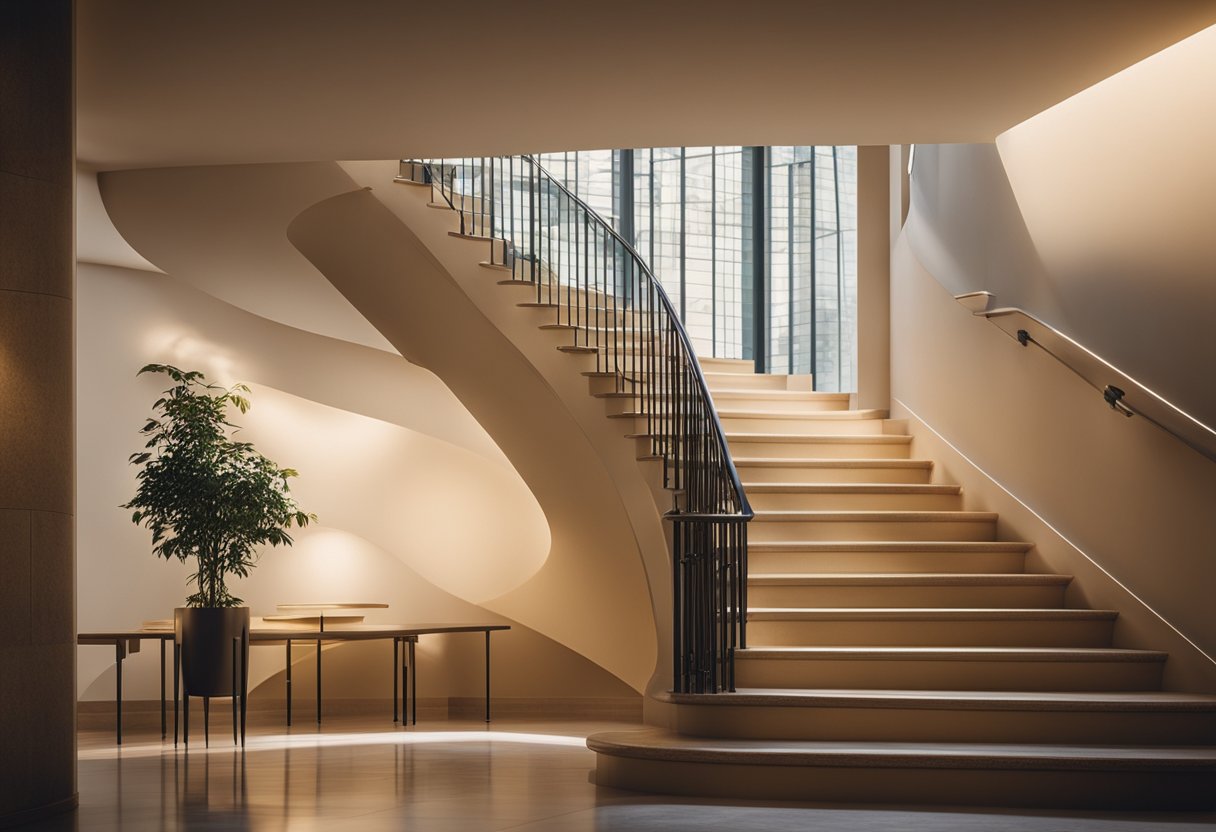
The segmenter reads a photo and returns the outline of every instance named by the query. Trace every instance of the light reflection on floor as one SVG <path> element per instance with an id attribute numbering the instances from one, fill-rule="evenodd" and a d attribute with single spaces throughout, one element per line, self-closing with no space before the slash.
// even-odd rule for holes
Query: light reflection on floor
<path id="1" fill-rule="evenodd" d="M 600 789 L 590 781 L 595 757 L 583 745 L 587 733 L 624 727 L 620 724 L 496 720 L 491 728 L 480 722 L 441 722 L 387 731 L 383 719 L 329 718 L 319 733 L 314 726 L 252 730 L 244 753 L 231 746 L 231 735 L 213 726 L 209 750 L 195 737 L 188 753 L 152 733 L 128 732 L 128 742 L 118 750 L 109 731 L 82 731 L 79 772 L 81 807 L 77 813 L 24 829 L 101 832 L 112 830 L 238 830 L 288 832 L 411 830 L 450 832 L 457 830 L 517 830 L 523 832 L 703 832 L 716 828 L 732 832 L 938 830 L 945 832 L 1195 832 L 1216 830 L 1216 816 L 1007 812 L 889 807 L 806 806 L 728 801 L 702 801 Z"/>

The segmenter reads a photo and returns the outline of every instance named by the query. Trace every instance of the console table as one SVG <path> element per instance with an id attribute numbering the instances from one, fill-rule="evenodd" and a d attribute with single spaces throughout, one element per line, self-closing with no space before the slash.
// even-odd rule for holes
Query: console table
<path id="1" fill-rule="evenodd" d="M 492 632 L 510 630 L 509 624 L 423 624 L 404 627 L 382 627 L 370 625 L 360 629 L 316 630 L 258 628 L 250 631 L 250 645 L 286 643 L 288 657 L 286 687 L 289 725 L 291 710 L 291 645 L 293 641 L 310 641 L 318 644 L 318 683 L 317 722 L 321 720 L 320 677 L 320 646 L 323 641 L 342 641 L 393 640 L 393 722 L 417 724 L 415 646 L 420 636 L 449 633 L 484 633 L 485 689 L 485 720 L 489 723 L 491 711 L 490 638 Z M 164 645 L 174 639 L 173 631 L 138 629 L 134 630 L 78 633 L 77 645 L 109 645 L 115 649 L 116 675 L 116 735 L 118 744 L 122 744 L 122 661 L 131 653 L 137 652 L 143 640 L 159 640 L 161 649 L 161 716 L 162 738 L 167 737 L 166 653 Z M 178 734 L 180 659 L 175 644 L 174 655 L 174 737 L 176 746 Z"/>

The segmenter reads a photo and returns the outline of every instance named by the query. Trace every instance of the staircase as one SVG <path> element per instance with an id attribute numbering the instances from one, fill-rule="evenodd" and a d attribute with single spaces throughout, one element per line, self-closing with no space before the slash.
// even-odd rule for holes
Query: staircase
<path id="1" fill-rule="evenodd" d="M 966 510 L 960 488 L 933 481 L 933 461 L 911 458 L 911 437 L 883 411 L 851 409 L 848 394 L 814 392 L 810 377 L 755 374 L 752 362 L 693 357 L 685 333 L 651 275 L 638 273 L 636 254 L 591 215 L 562 228 L 563 218 L 588 209 L 558 186 L 535 187 L 538 165 L 518 159 L 403 164 L 399 184 L 430 189 L 431 208 L 454 213 L 452 236 L 469 241 L 469 256 L 569 359 L 634 448 L 638 464 L 656 470 L 655 498 L 674 502 L 675 655 L 669 726 L 590 736 L 600 785 L 660 793 L 781 800 L 1046 807 L 1198 809 L 1216 807 L 1216 696 L 1162 691 L 1166 653 L 1115 647 L 1116 611 L 1068 608 L 1070 576 L 1025 572 L 1029 542 L 998 540 L 996 514 Z"/>
<path id="2" fill-rule="evenodd" d="M 766 799 L 1062 807 L 1211 808 L 1216 795 L 1216 696 L 1161 692 L 1164 653 L 1112 647 L 1116 611 L 1066 608 L 1067 576 L 1024 572 L 1026 542 L 996 540 L 996 514 L 964 510 L 960 488 L 931 482 L 933 462 L 909 458 L 910 438 L 882 412 L 849 410 L 848 395 L 810 392 L 810 378 L 754 374 L 750 362 L 701 359 L 734 460 L 755 513 L 748 539 L 747 648 L 736 652 L 736 690 L 717 694 L 671 694 L 673 728 L 596 734 L 587 743 L 598 755 L 598 784 L 647 791 Z"/>

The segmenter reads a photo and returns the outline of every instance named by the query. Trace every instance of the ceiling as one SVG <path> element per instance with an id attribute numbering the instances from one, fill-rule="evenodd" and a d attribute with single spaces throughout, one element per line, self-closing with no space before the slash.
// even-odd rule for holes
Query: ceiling
<path id="1" fill-rule="evenodd" d="M 560 0 L 435 2 L 399 0 L 215 0 L 169 3 L 160 0 L 110 0 L 77 3 L 78 156 L 99 168 L 489 154 L 602 147 L 729 144 L 861 144 L 981 142 L 1189 34 L 1216 23 L 1216 0 L 807 0 L 742 3 L 737 0 L 618 0 L 606 4 Z"/>

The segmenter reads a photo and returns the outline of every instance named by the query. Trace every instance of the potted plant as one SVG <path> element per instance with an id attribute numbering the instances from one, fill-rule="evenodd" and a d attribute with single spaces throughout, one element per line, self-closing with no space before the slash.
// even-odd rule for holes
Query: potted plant
<path id="1" fill-rule="evenodd" d="M 144 450 L 131 455 L 130 462 L 139 467 L 137 494 L 122 507 L 133 510 L 132 521 L 152 531 L 153 553 L 168 560 L 195 561 L 196 570 L 188 579 L 197 589 L 174 614 L 185 696 L 229 696 L 244 688 L 250 610 L 228 590 L 229 577 L 247 577 L 255 565 L 259 546 L 291 546 L 291 524 L 302 527 L 317 518 L 301 510 L 291 496 L 288 481 L 297 471 L 281 467 L 255 450 L 251 443 L 235 441 L 230 435 L 239 429 L 227 419 L 230 406 L 247 413 L 249 388 L 241 383 L 228 389 L 209 383 L 200 371 L 184 371 L 166 364 L 147 364 L 137 374 L 162 373 L 175 383 L 153 405 L 154 416 L 140 429 L 146 440 Z"/>

